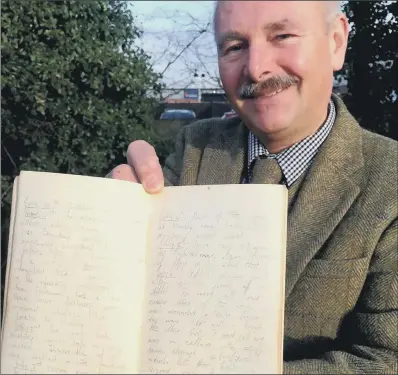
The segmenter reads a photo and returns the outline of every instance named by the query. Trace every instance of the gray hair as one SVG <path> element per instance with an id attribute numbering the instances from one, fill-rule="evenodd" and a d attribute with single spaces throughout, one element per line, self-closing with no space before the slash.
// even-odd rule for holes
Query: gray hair
<path id="1" fill-rule="evenodd" d="M 325 5 L 326 17 L 327 22 L 329 25 L 331 21 L 335 19 L 335 17 L 342 13 L 341 5 L 341 1 L 337 1 L 333 0 L 335 1 L 324 1 Z"/>
<path id="2" fill-rule="evenodd" d="M 339 14 L 342 12 L 341 7 L 341 1 L 325 1 L 326 5 L 328 9 L 328 12 L 334 16 Z"/>
<path id="3" fill-rule="evenodd" d="M 324 1 L 325 4 L 326 18 L 328 25 L 329 25 L 332 20 L 338 15 L 343 12 L 342 11 L 341 6 L 341 1 L 339 0 L 335 0 L 331 1 Z M 213 22 L 213 32 L 215 35 L 216 25 L 216 18 L 219 2 L 221 0 L 214 0 Z"/>

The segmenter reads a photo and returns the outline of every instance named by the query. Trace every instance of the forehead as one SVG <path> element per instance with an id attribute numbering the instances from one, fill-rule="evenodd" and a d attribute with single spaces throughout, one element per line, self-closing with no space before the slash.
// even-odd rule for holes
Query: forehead
<path id="1" fill-rule="evenodd" d="M 219 1 L 215 18 L 215 30 L 216 34 L 222 33 L 233 30 L 242 31 L 248 31 L 255 28 L 261 27 L 270 22 L 278 22 L 283 20 L 285 23 L 304 27 L 309 25 L 314 26 L 322 19 L 321 15 L 324 10 L 324 6 L 322 1 Z"/>

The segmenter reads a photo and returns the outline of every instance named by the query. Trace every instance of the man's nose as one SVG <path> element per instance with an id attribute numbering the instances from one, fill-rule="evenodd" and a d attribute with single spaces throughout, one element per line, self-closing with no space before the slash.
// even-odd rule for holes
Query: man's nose
<path id="1" fill-rule="evenodd" d="M 274 71 L 274 60 L 272 55 L 272 51 L 263 43 L 256 43 L 258 44 L 253 44 L 249 47 L 245 69 L 245 75 L 254 82 L 258 82 L 263 80 Z"/>

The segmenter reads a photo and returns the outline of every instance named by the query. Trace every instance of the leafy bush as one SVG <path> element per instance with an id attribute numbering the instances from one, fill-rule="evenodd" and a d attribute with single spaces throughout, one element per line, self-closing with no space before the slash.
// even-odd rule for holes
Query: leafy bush
<path id="1" fill-rule="evenodd" d="M 347 1 L 344 8 L 352 26 L 349 40 L 345 68 L 338 76 L 348 81 L 348 93 L 344 98 L 347 106 L 363 127 L 394 139 L 398 140 L 397 110 L 398 54 L 397 42 L 398 38 L 398 1 L 385 1 L 371 2 Z"/>
<path id="2" fill-rule="evenodd" d="M 8 224 L 13 179 L 22 169 L 99 176 L 105 175 L 113 166 L 124 161 L 128 142 L 135 139 L 145 139 L 156 145 L 159 141 L 150 129 L 156 104 L 155 95 L 160 92 L 159 76 L 151 69 L 149 58 L 142 49 L 136 47 L 135 42 L 141 35 L 134 22 L 134 18 L 124 2 L 93 0 L 89 1 L 3 0 L 1 4 L 2 8 L 2 110 L 2 257 L 4 261 L 8 230 Z M 148 97 L 148 91 L 155 94 Z"/>

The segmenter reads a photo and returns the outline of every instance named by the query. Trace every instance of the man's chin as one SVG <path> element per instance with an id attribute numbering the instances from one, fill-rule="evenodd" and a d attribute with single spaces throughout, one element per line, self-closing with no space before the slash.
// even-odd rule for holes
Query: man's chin
<path id="1" fill-rule="evenodd" d="M 250 129 L 257 135 L 264 134 L 271 136 L 275 136 L 286 131 L 291 123 L 291 121 L 289 121 L 289 117 L 286 112 L 278 111 L 267 111 L 267 113 L 253 113 L 246 118 L 242 118 Z"/>

